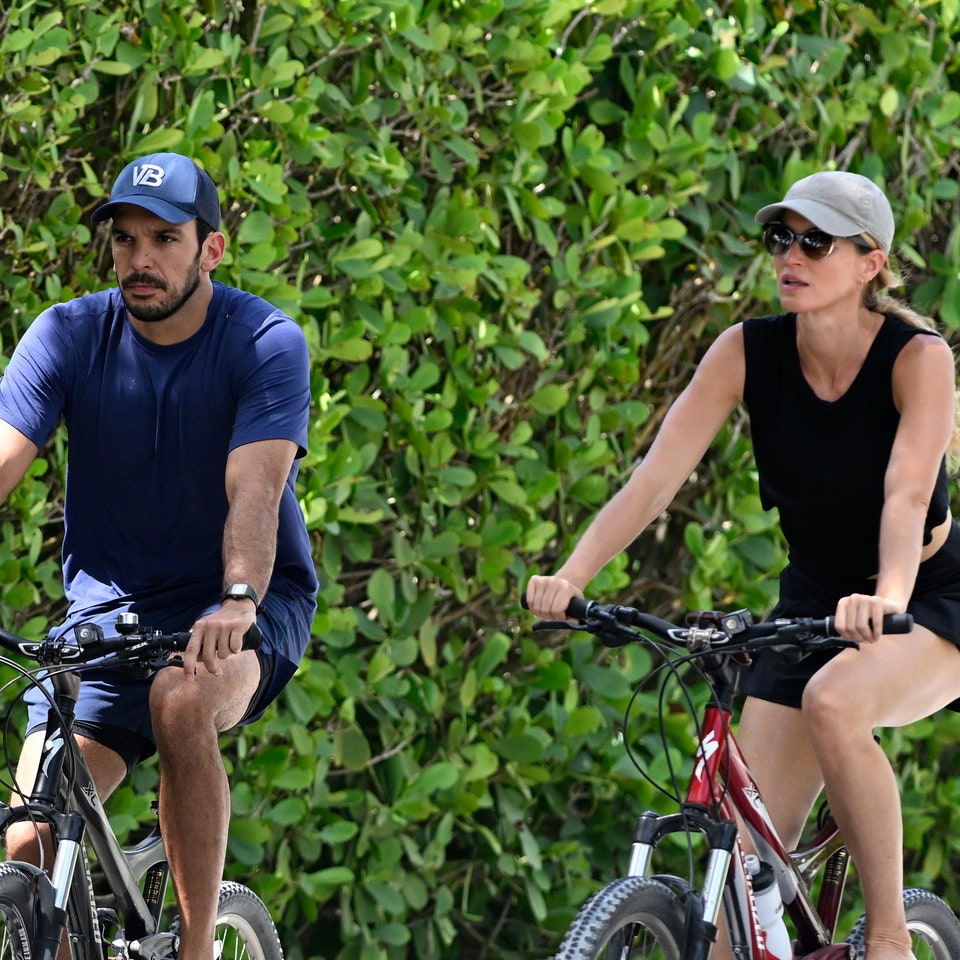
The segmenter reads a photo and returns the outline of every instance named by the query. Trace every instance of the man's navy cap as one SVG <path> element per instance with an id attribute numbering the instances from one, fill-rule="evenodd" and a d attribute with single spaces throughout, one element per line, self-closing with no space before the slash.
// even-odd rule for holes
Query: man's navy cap
<path id="1" fill-rule="evenodd" d="M 179 154 L 157 153 L 131 162 L 120 173 L 112 189 L 109 201 L 95 210 L 91 217 L 92 223 L 100 223 L 114 216 L 118 207 L 125 204 L 142 207 L 169 223 L 179 224 L 194 219 L 202 220 L 215 229 L 220 229 L 221 211 L 217 189 L 208 175 L 190 159 Z"/>

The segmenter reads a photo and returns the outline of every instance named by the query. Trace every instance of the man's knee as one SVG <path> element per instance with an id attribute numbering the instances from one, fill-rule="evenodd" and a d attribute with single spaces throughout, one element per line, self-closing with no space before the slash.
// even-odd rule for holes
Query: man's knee
<path id="1" fill-rule="evenodd" d="M 209 720 L 213 704 L 211 699 L 203 696 L 201 684 L 194 680 L 187 681 L 180 672 L 175 676 L 171 674 L 176 668 L 169 668 L 158 675 L 151 687 L 150 696 L 150 709 L 153 728 L 156 735 L 162 736 L 167 728 L 175 733 L 179 730 L 181 735 L 187 731 L 194 730 L 203 725 Z"/>
<path id="2" fill-rule="evenodd" d="M 6 834 L 6 855 L 8 860 L 24 862 L 37 865 L 41 865 L 41 842 L 43 847 L 43 861 L 48 868 L 52 860 L 53 853 L 48 824 L 35 824 L 22 822 L 10 826 Z"/>
<path id="3" fill-rule="evenodd" d="M 225 667 L 223 676 L 201 675 L 188 678 L 176 667 L 166 668 L 157 675 L 151 687 L 150 708 L 154 732 L 158 741 L 169 738 L 183 737 L 186 731 L 204 732 L 211 731 L 218 733 L 233 727 L 243 718 L 258 687 L 260 673 L 256 656 L 252 653 L 249 659 Z"/>

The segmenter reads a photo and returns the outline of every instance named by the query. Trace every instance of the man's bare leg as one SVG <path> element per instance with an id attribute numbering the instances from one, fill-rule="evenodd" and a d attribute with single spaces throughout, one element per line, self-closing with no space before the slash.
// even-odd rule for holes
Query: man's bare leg
<path id="1" fill-rule="evenodd" d="M 177 896 L 182 926 L 179 960 L 211 960 L 218 898 L 225 859 L 230 813 L 229 786 L 219 747 L 219 734 L 239 723 L 260 683 L 260 668 L 256 653 L 246 652 L 223 662 L 221 675 L 214 676 L 198 663 L 196 676 L 189 678 L 178 668 L 167 668 L 157 675 L 151 691 L 151 709 L 160 762 L 160 821 Z"/>

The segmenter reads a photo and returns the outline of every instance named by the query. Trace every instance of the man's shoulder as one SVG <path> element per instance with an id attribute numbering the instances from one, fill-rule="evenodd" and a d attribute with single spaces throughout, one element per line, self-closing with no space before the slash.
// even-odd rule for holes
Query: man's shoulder
<path id="1" fill-rule="evenodd" d="M 25 350 L 32 344 L 40 343 L 50 347 L 59 342 L 69 343 L 75 346 L 90 340 L 98 340 L 107 335 L 114 323 L 123 319 L 123 305 L 117 289 L 113 288 L 98 292 L 87 294 L 49 306 L 39 313 L 26 330 L 21 340 Z"/>
<path id="2" fill-rule="evenodd" d="M 72 299 L 55 304 L 43 311 L 42 316 L 49 316 L 54 318 L 82 320 L 87 319 L 101 319 L 104 315 L 115 313 L 123 308 L 122 300 L 117 287 L 112 287 L 107 289 L 91 293 L 84 294 Z"/>
<path id="3" fill-rule="evenodd" d="M 230 286 L 218 281 L 214 281 L 215 294 L 213 304 L 218 315 L 234 322 L 257 328 L 267 324 L 289 324 L 299 329 L 299 324 L 285 312 L 265 299 L 255 294 Z"/>

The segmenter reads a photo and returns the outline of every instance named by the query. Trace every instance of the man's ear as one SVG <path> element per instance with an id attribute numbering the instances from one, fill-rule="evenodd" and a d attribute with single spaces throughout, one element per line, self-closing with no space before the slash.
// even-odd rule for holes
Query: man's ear
<path id="1" fill-rule="evenodd" d="M 204 272 L 212 273 L 221 262 L 225 252 L 226 239 L 223 233 L 216 231 L 208 235 L 205 239 L 201 250 L 200 267 Z"/>

